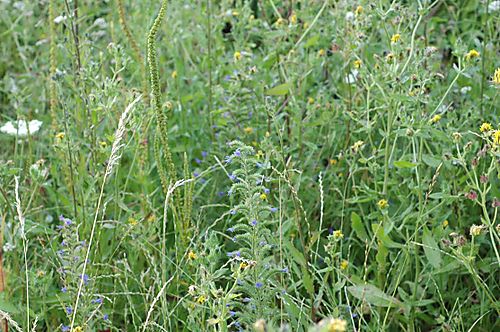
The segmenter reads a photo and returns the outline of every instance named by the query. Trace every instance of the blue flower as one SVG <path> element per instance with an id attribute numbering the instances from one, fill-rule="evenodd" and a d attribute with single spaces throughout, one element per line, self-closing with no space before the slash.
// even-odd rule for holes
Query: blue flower
<path id="1" fill-rule="evenodd" d="M 195 158 L 195 162 L 198 164 L 201 164 L 202 161 L 198 158 Z"/>
<path id="2" fill-rule="evenodd" d="M 199 173 L 197 172 L 193 172 L 193 176 L 196 177 L 200 176 L 199 175 Z"/>
<path id="3" fill-rule="evenodd" d="M 256 288 L 260 288 L 259 289 L 263 287 L 263 283 L 262 282 L 258 282 L 255 284 Z"/>
<path id="4" fill-rule="evenodd" d="M 234 311 L 229 311 L 229 315 L 232 317 L 234 317 L 236 314 L 236 312 Z"/>
<path id="5" fill-rule="evenodd" d="M 265 194 L 269 194 L 270 192 L 271 191 L 267 188 L 264 188 L 264 192 Z"/>
<path id="6" fill-rule="evenodd" d="M 231 227 L 226 230 L 231 233 L 232 233 L 236 230 L 232 227 Z"/>
<path id="7" fill-rule="evenodd" d="M 253 226 L 256 226 L 258 222 L 256 221 L 258 220 L 253 219 L 255 220 L 252 220 L 250 224 Z"/>
<path id="8" fill-rule="evenodd" d="M 201 152 L 202 158 L 206 158 L 208 155 L 209 154 L 205 151 L 203 151 Z"/>
<path id="9" fill-rule="evenodd" d="M 234 156 L 239 157 L 241 156 L 241 153 L 238 148 L 234 153 Z"/>
<path id="10" fill-rule="evenodd" d="M 226 164 L 227 164 L 231 163 L 232 159 L 232 157 L 230 156 L 226 156 L 225 159 L 224 158 Z"/>
<path id="11" fill-rule="evenodd" d="M 223 191 L 219 191 L 218 194 L 219 197 L 223 197 L 225 194 L 225 192 Z"/>
<path id="12" fill-rule="evenodd" d="M 233 215 L 237 214 L 236 213 L 236 211 L 237 210 L 234 209 L 230 210 L 230 214 Z"/>
<path id="13" fill-rule="evenodd" d="M 267 242 L 263 240 L 259 242 L 260 247 L 261 246 L 265 246 L 267 243 Z"/>
<path id="14" fill-rule="evenodd" d="M 86 274 L 82 275 L 84 276 L 80 275 L 80 278 L 82 278 L 85 285 L 87 285 L 89 280 L 89 276 Z"/>
<path id="15" fill-rule="evenodd" d="M 69 315 L 73 312 L 73 311 L 72 307 L 68 306 L 65 308 L 66 313 Z"/>
<path id="16" fill-rule="evenodd" d="M 108 314 L 104 314 L 103 316 L 103 320 L 107 321 L 108 319 L 109 321 L 109 315 Z"/>
<path id="17" fill-rule="evenodd" d="M 94 298 L 91 302 L 91 303 L 96 304 L 101 304 L 103 302 L 102 298 L 96 298 L 95 300 Z"/>
<path id="18" fill-rule="evenodd" d="M 282 269 L 281 272 L 286 273 L 290 272 L 289 271 L 288 267 L 286 267 Z"/>
<path id="19" fill-rule="evenodd" d="M 61 290 L 61 292 L 66 293 L 67 291 L 67 287 L 62 287 Z"/>
<path id="20" fill-rule="evenodd" d="M 232 174 L 230 175 L 229 176 L 229 177 L 231 181 L 235 181 L 237 179 L 236 175 Z"/>
<path id="21" fill-rule="evenodd" d="M 66 332 L 70 330 L 70 326 L 62 325 L 61 326 L 61 331 Z"/>
<path id="22" fill-rule="evenodd" d="M 270 211 L 274 213 L 278 211 L 278 208 L 274 207 L 272 207 L 271 206 Z"/>

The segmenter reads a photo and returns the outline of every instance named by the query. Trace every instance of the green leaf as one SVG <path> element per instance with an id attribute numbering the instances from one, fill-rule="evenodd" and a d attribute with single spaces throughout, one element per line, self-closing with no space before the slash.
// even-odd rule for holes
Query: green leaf
<path id="1" fill-rule="evenodd" d="M 361 300 L 365 299 L 368 303 L 372 305 L 381 307 L 398 306 L 402 305 L 400 301 L 393 297 L 386 294 L 378 288 L 369 284 L 364 285 L 352 286 L 347 288 L 350 293 L 356 298 Z"/>
<path id="2" fill-rule="evenodd" d="M 432 156 L 427 154 L 423 154 L 422 157 L 423 162 L 429 166 L 432 167 L 437 167 L 441 164 L 441 160 Z"/>
<path id="3" fill-rule="evenodd" d="M 424 251 L 425 255 L 429 261 L 429 262 L 433 267 L 438 268 L 441 266 L 442 260 L 438 245 L 431 233 L 425 226 L 423 232 L 423 236 L 422 241 L 424 245 Z"/>
<path id="4" fill-rule="evenodd" d="M 394 162 L 394 166 L 398 168 L 412 168 L 416 166 L 418 164 L 403 160 L 399 160 L 401 161 L 396 161 Z"/>
<path id="5" fill-rule="evenodd" d="M 15 314 L 19 313 L 19 309 L 13 304 L 4 298 L 4 295 L 0 296 L 0 310 L 11 314 Z"/>
<path id="6" fill-rule="evenodd" d="M 316 46 L 318 43 L 319 39 L 319 35 L 315 35 L 308 39 L 304 45 L 304 48 L 308 48 L 312 46 Z"/>
<path id="7" fill-rule="evenodd" d="M 398 243 L 393 241 L 385 232 L 384 227 L 379 224 L 372 224 L 372 230 L 376 235 L 377 239 L 381 241 L 384 245 L 385 247 L 390 248 L 400 248 L 404 247 L 402 245 Z"/>
<path id="8" fill-rule="evenodd" d="M 351 215 L 351 225 L 355 232 L 358 238 L 359 238 L 364 241 L 368 241 L 369 239 L 364 226 L 361 220 L 361 218 L 356 212 L 352 212 Z"/>
<path id="9" fill-rule="evenodd" d="M 291 87 L 292 87 L 292 83 L 288 82 L 276 86 L 266 91 L 266 95 L 277 96 L 279 96 L 286 95 Z"/>

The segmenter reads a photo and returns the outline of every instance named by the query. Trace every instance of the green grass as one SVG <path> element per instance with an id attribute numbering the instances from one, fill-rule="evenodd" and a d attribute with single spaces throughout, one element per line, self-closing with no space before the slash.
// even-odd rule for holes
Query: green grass
<path id="1" fill-rule="evenodd" d="M 500 46 L 498 1 L 253 1 L 57 1 L 0 1 L 0 245 L 0 320 L 10 331 L 241 331 L 493 331 L 499 328 L 500 232 L 498 212 L 500 205 Z M 33 121 L 28 132 L 10 128 Z"/>

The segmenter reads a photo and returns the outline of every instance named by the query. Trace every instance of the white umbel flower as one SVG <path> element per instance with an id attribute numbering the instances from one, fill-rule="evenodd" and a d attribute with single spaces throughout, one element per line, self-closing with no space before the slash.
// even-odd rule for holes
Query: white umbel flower
<path id="1" fill-rule="evenodd" d="M 23 137 L 28 135 L 28 131 L 31 135 L 37 132 L 40 128 L 43 122 L 36 120 L 32 120 L 28 122 L 24 120 L 18 120 L 17 122 L 9 121 L 5 123 L 1 128 L 0 126 L 0 132 L 10 135 Z"/>

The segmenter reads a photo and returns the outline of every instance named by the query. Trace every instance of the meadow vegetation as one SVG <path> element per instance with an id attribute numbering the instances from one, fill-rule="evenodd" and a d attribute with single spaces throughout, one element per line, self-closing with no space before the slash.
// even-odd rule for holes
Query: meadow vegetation
<path id="1" fill-rule="evenodd" d="M 500 1 L 480 0 L 351 1 L 347 0 L 280 1 L 54 0 L 0 0 L 0 327 L 2 331 L 484 331 L 500 330 Z"/>

